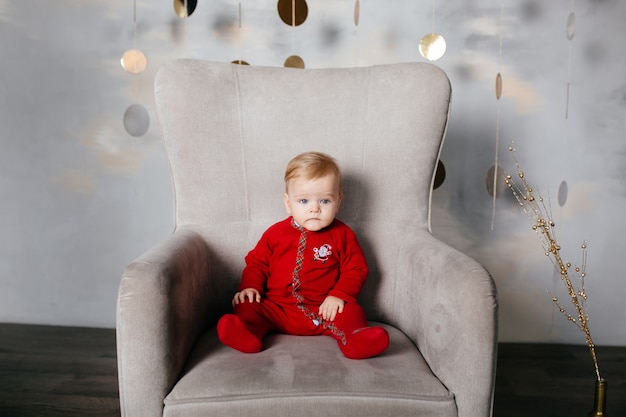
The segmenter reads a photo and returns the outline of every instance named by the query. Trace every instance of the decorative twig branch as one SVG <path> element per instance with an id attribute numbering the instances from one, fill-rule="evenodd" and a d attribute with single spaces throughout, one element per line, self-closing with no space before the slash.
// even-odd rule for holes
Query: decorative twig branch
<path id="1" fill-rule="evenodd" d="M 532 187 L 528 183 L 524 173 L 521 169 L 515 154 L 515 148 L 510 145 L 509 149 L 512 153 L 518 173 L 518 177 L 521 183 L 521 187 L 512 180 L 512 176 L 507 174 L 505 178 L 505 183 L 512 192 L 523 211 L 532 223 L 532 229 L 536 232 L 542 243 L 546 256 L 550 258 L 555 267 L 560 273 L 561 281 L 565 284 L 568 294 L 575 309 L 575 314 L 571 314 L 560 302 L 556 296 L 551 297 L 554 304 L 567 319 L 585 333 L 585 339 L 591 353 L 597 379 L 601 380 L 597 358 L 589 327 L 589 316 L 585 310 L 585 302 L 587 298 L 584 283 L 586 275 L 587 246 L 585 242 L 582 243 L 582 267 L 574 266 L 569 262 L 564 261 L 561 256 L 561 246 L 557 243 L 555 224 L 551 217 L 551 210 L 539 193 L 536 198 Z M 572 282 L 572 276 L 578 276 L 580 285 L 577 289 Z"/>

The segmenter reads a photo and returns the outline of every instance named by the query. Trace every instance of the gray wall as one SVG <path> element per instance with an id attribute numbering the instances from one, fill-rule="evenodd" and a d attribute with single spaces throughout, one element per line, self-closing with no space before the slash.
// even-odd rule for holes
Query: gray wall
<path id="1" fill-rule="evenodd" d="M 359 26 L 354 26 L 354 0 L 308 0 L 309 14 L 306 23 L 293 29 L 278 18 L 275 0 L 200 0 L 194 15 L 184 20 L 175 16 L 171 1 L 137 0 L 135 24 L 131 0 L 30 0 L 20 1 L 0 0 L 0 219 L 0 321 L 114 327 L 117 286 L 125 264 L 173 230 L 170 183 L 153 108 L 152 81 L 156 69 L 171 58 L 190 57 L 224 61 L 243 59 L 255 65 L 280 66 L 289 55 L 300 54 L 308 68 L 363 65 L 423 60 L 418 51 L 419 40 L 433 29 L 433 2 L 408 0 L 362 0 Z M 508 147 L 514 140 L 519 159 L 529 179 L 551 203 L 564 255 L 579 264 L 581 241 L 588 241 L 587 290 L 592 333 L 597 344 L 626 344 L 623 236 L 626 232 L 625 208 L 626 55 L 624 51 L 626 3 L 618 0 L 573 1 L 521 1 L 451 0 L 435 2 L 435 30 L 447 38 L 447 53 L 436 64 L 447 70 L 454 88 L 452 115 L 442 159 L 447 171 L 445 183 L 434 192 L 433 231 L 437 236 L 481 261 L 492 272 L 501 296 L 500 339 L 504 341 L 546 341 L 584 343 L 584 336 L 554 309 L 548 292 L 562 296 L 562 285 L 525 217 L 508 193 L 497 199 L 492 229 L 493 202 L 486 188 L 487 171 L 495 162 L 497 142 L 499 163 L 509 171 L 515 170 Z M 146 107 L 151 123 L 145 136 L 133 137 L 124 129 L 123 114 L 132 103 Z M 148 70 L 138 75 L 127 74 L 120 66 L 121 54 L 136 46 L 148 56 Z M 576 15 L 575 35 L 571 41 L 566 37 L 566 23 L 571 11 Z M 558 188 L 566 180 L 569 192 L 564 206 L 557 203 Z M 495 77 L 500 72 L 504 80 L 502 99 L 495 100 Z M 567 81 L 570 85 L 568 119 L 565 115 Z M 242 26 L 237 25 L 240 2 Z"/>

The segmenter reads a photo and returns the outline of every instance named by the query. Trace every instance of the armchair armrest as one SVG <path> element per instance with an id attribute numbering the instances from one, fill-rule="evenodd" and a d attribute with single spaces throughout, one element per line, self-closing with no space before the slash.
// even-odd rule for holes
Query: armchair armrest
<path id="1" fill-rule="evenodd" d="M 497 297 L 495 285 L 490 275 L 479 263 L 428 234 L 424 234 L 415 238 L 406 248 L 405 265 L 400 266 L 400 271 L 406 271 L 405 278 L 411 281 L 403 283 L 403 288 L 409 290 L 396 296 L 401 302 L 396 302 L 398 325 L 415 343 L 435 374 L 455 396 L 458 408 L 458 417 L 486 417 L 491 415 L 492 409 L 497 347 Z"/>
<path id="2" fill-rule="evenodd" d="M 171 389 L 183 366 L 190 350 L 198 336 L 209 325 L 209 253 L 206 243 L 200 235 L 188 230 L 178 230 L 164 241 L 146 252 L 125 268 L 119 289 L 117 308 L 117 353 L 121 411 L 122 416 L 153 416 L 162 415 L 164 398 Z"/>

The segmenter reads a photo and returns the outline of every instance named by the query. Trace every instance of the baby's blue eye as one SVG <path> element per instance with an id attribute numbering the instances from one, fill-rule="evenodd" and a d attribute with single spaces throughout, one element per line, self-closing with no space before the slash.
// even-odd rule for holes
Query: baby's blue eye
<path id="1" fill-rule="evenodd" d="M 323 199 L 319 202 L 324 205 L 327 204 L 331 203 L 332 202 L 328 199 Z"/>
<path id="2" fill-rule="evenodd" d="M 299 203 L 303 204 L 307 204 L 308 202 L 308 200 L 306 199 L 301 199 L 300 198 Z"/>

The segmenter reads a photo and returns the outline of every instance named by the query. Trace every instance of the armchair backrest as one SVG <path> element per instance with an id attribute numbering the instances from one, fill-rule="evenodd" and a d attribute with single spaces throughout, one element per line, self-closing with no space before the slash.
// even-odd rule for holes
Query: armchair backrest
<path id="1" fill-rule="evenodd" d="M 374 276 L 386 271 L 385 258 L 398 256 L 392 244 L 399 230 L 409 229 L 422 233 L 429 232 L 430 202 L 435 170 L 447 124 L 451 92 L 449 81 L 444 72 L 432 64 L 410 63 L 339 69 L 305 69 L 258 67 L 193 60 L 179 60 L 165 65 L 158 72 L 155 83 L 157 113 L 172 174 L 175 203 L 175 224 L 177 228 L 220 229 L 224 223 L 233 227 L 230 237 L 212 245 L 224 245 L 224 253 L 231 253 L 235 276 L 244 256 L 267 226 L 286 217 L 282 198 L 284 191 L 283 175 L 286 164 L 296 154 L 306 151 L 321 151 L 336 157 L 344 176 L 344 200 L 338 217 L 353 227 L 376 266 L 369 265 Z"/>

